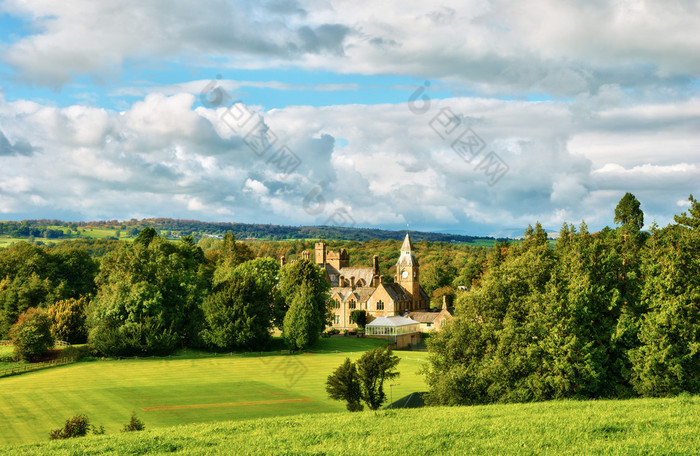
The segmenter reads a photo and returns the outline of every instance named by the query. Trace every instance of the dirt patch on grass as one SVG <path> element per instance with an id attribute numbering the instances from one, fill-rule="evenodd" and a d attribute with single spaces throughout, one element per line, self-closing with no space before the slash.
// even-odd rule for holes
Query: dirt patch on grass
<path id="1" fill-rule="evenodd" d="M 220 407 L 230 407 L 254 405 L 261 405 L 285 403 L 304 402 L 315 401 L 309 398 L 300 398 L 298 399 L 288 399 L 268 400 L 224 403 L 204 404 L 177 405 L 171 406 L 165 406 L 143 407 L 142 411 L 170 410 L 187 409 L 209 408 Z"/>

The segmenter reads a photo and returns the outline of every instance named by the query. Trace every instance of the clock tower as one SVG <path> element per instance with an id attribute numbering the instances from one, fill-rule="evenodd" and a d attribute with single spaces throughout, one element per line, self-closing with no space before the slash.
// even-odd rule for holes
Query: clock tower
<path id="1" fill-rule="evenodd" d="M 411 301 L 408 310 L 416 310 L 422 308 L 421 297 L 421 291 L 419 281 L 419 264 L 412 251 L 412 245 L 410 239 L 409 234 L 407 233 L 401 248 L 400 256 L 396 264 L 397 272 L 396 282 L 404 288 L 411 297 Z"/>

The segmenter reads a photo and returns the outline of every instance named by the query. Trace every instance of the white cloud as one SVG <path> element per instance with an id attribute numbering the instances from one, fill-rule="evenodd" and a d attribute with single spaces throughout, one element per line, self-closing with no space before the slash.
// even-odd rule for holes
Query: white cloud
<path id="1" fill-rule="evenodd" d="M 582 119 L 568 102 L 534 102 L 472 98 L 433 99 L 430 112 L 418 116 L 404 104 L 331 106 L 322 108 L 303 106 L 271 110 L 260 117 L 279 140 L 274 149 L 285 145 L 302 160 L 291 173 L 281 173 L 268 154 L 260 156 L 219 120 L 225 109 L 193 108 L 193 94 L 153 94 L 121 113 L 88 107 L 57 108 L 0 101 L 0 122 L 11 139 L 22 133 L 35 150 L 31 156 L 16 154 L 0 156 L 0 168 L 10 171 L 0 175 L 0 210 L 11 216 L 44 216 L 48 210 L 86 219 L 161 216 L 295 224 L 325 223 L 333 215 L 346 214 L 345 222 L 365 225 L 428 227 L 470 233 L 518 233 L 524 226 L 539 221 L 551 230 L 557 230 L 563 221 L 578 223 L 583 218 L 595 229 L 611 223 L 613 207 L 626 191 L 634 192 L 650 215 L 661 224 L 671 221 L 676 203 L 691 193 L 700 177 L 697 124 L 697 100 L 688 101 L 687 114 L 671 116 L 653 128 L 642 113 L 656 109 L 650 104 L 615 112 L 615 122 L 624 123 L 628 136 L 646 135 L 662 144 L 667 135 L 676 138 L 674 155 L 648 160 L 623 146 L 611 157 L 585 147 L 592 137 L 608 147 L 621 141 L 617 130 L 600 127 L 604 123 Z M 464 160 L 429 126 L 436 114 L 447 107 L 484 140 L 486 147 L 471 163 Z M 477 165 L 490 150 L 496 152 L 511 169 L 494 185 Z M 594 111 L 594 118 L 611 118 L 603 108 Z M 323 187 L 322 200 L 312 190 Z M 334 138 L 345 138 L 342 148 Z"/>
<path id="2" fill-rule="evenodd" d="M 612 84 L 644 91 L 653 86 L 658 93 L 669 89 L 686 93 L 689 79 L 700 77 L 700 37 L 695 31 L 700 29 L 700 18 L 698 2 L 675 0 L 661 3 L 645 0 L 622 2 L 607 0 L 597 2 L 544 0 L 517 2 L 505 0 L 443 0 L 439 6 L 425 1 L 346 2 L 341 0 L 288 2 L 210 1 L 204 6 L 184 0 L 93 2 L 89 0 L 54 2 L 7 0 L 3 5 L 8 12 L 29 18 L 34 24 L 34 33 L 8 45 L 1 57 L 29 82 L 52 86 L 66 84 L 76 75 L 89 75 L 105 81 L 117 77 L 126 63 L 144 67 L 153 61 L 185 62 L 192 67 L 207 65 L 237 68 L 284 68 L 292 64 L 303 68 L 367 74 L 399 74 L 459 81 L 464 89 L 492 93 L 522 94 L 541 93 L 556 95 L 594 94 Z"/>
<path id="3" fill-rule="evenodd" d="M 429 112 L 418 116 L 404 104 L 283 107 L 256 117 L 278 140 L 262 157 L 246 145 L 246 139 L 219 120 L 226 109 L 195 108 L 200 91 L 209 81 L 143 81 L 133 77 L 109 95 L 142 97 L 119 112 L 90 106 L 57 107 L 49 103 L 0 100 L 0 211 L 10 217 L 63 215 L 82 219 L 163 216 L 292 224 L 327 223 L 334 214 L 343 213 L 360 225 L 428 227 L 470 233 L 515 232 L 539 220 L 550 230 L 585 219 L 593 229 L 611 223 L 614 206 L 627 190 L 637 195 L 650 219 L 666 224 L 700 179 L 700 98 L 696 95 L 700 68 L 700 18 L 697 1 L 566 1 L 444 0 L 438 5 L 422 1 L 350 2 L 326 0 L 244 2 L 216 0 L 204 6 L 186 1 L 60 2 L 7 0 L 4 11 L 27 18 L 29 33 L 0 48 L 0 60 L 14 69 L 16 81 L 59 88 L 86 76 L 101 84 L 121 79 L 125 74 L 172 65 L 178 69 L 286 68 L 440 79 L 427 91 L 448 87 L 456 93 L 452 98 L 431 100 Z M 461 122 L 458 132 L 469 126 L 486 144 L 472 161 L 460 158 L 451 147 L 454 138 L 442 139 L 430 126 L 440 109 L 450 109 Z M 350 90 L 354 84 L 309 84 L 294 82 L 222 80 L 218 83 L 229 92 L 244 86 L 270 90 Z M 490 151 L 498 155 L 509 171 L 495 183 L 479 164 Z M 283 145 L 300 161 L 290 170 L 269 158 Z"/>

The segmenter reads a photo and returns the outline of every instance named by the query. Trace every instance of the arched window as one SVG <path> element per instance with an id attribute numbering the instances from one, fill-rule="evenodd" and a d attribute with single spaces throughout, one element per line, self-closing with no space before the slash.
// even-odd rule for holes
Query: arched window
<path id="1" fill-rule="evenodd" d="M 354 300 L 350 300 L 349 303 L 349 309 L 354 310 L 352 309 L 356 309 L 356 301 Z"/>
<path id="2" fill-rule="evenodd" d="M 379 300 L 376 304 L 377 311 L 378 310 L 384 310 L 384 305 L 383 301 Z"/>
<path id="3" fill-rule="evenodd" d="M 335 309 L 340 309 L 340 301 L 336 299 L 334 299 L 332 303 L 332 308 Z"/>

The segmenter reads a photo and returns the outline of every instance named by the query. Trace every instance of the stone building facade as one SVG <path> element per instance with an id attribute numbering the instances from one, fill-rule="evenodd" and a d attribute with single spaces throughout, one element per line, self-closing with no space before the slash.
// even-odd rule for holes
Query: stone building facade
<path id="1" fill-rule="evenodd" d="M 356 324 L 350 321 L 350 315 L 353 310 L 366 310 L 368 317 L 368 322 L 380 316 L 388 317 L 428 309 L 430 304 L 430 299 L 419 284 L 420 274 L 419 264 L 413 253 L 413 248 L 408 232 L 401 247 L 400 257 L 397 262 L 397 272 L 393 283 L 387 283 L 379 270 L 378 256 L 374 255 L 372 267 L 360 268 L 349 268 L 349 255 L 344 248 L 337 252 L 327 250 L 325 243 L 316 243 L 314 255 L 315 263 L 324 268 L 331 286 L 332 310 L 332 327 L 339 329 L 356 328 Z M 306 250 L 302 255 L 305 259 L 311 256 Z"/>

